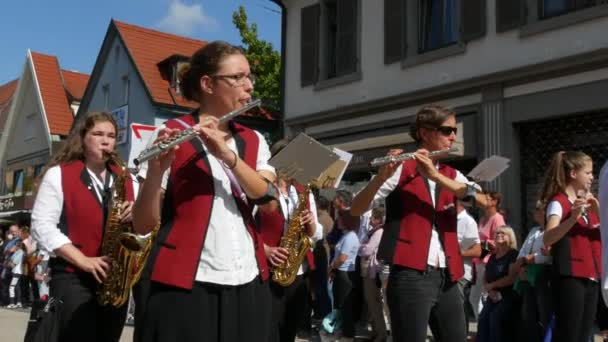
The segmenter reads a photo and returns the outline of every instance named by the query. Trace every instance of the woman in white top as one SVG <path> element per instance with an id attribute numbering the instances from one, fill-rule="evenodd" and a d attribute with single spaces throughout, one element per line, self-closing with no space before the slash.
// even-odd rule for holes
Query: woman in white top
<path id="1" fill-rule="evenodd" d="M 145 179 L 134 207 L 134 227 L 142 234 L 149 233 L 160 221 L 160 229 L 156 245 L 152 251 L 144 276 L 151 281 L 150 292 L 146 295 L 144 312 L 136 312 L 136 327 L 141 328 L 141 341 L 266 341 L 269 314 L 270 296 L 267 283 L 268 271 L 263 245 L 252 217 L 253 204 L 266 195 L 275 176 L 273 168 L 268 165 L 269 149 L 263 137 L 257 132 L 232 122 L 219 122 L 219 118 L 251 101 L 254 80 L 248 61 L 241 50 L 224 42 L 211 42 L 195 52 L 188 63 L 179 70 L 180 88 L 184 98 L 198 103 L 199 108 L 188 115 L 167 122 L 155 141 L 163 141 L 183 130 L 191 127 L 199 133 L 199 139 L 194 139 L 149 161 L 146 169 L 139 173 Z M 140 326 L 138 316 L 144 314 Z"/>

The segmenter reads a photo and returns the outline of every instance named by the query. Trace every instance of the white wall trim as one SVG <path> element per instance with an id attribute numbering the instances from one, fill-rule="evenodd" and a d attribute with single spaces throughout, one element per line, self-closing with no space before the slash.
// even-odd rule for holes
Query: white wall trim
<path id="1" fill-rule="evenodd" d="M 588 71 L 566 76 L 559 77 L 543 80 L 505 88 L 504 91 L 504 97 L 508 98 L 537 93 L 551 90 L 589 83 L 608 79 L 608 67 L 604 68 Z"/>

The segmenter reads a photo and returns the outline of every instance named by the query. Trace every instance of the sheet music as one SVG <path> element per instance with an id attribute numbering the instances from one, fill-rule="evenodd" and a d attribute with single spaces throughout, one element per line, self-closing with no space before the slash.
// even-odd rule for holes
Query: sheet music
<path id="1" fill-rule="evenodd" d="M 275 168 L 278 176 L 285 178 L 293 179 L 303 185 L 311 183 L 318 188 L 333 188 L 337 187 L 352 157 L 350 153 L 335 148 L 333 149 L 322 144 L 304 133 L 301 133 L 268 162 Z"/>
<path id="2" fill-rule="evenodd" d="M 467 176 L 473 179 L 477 182 L 491 182 L 508 168 L 510 160 L 500 156 L 494 155 L 487 158 L 477 165 Z"/>

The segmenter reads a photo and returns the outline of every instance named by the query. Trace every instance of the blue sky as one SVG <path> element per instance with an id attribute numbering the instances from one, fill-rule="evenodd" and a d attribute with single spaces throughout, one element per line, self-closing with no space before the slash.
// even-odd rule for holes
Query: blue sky
<path id="1" fill-rule="evenodd" d="M 79 0 L 22 0 L 3 3 L 0 19 L 0 85 L 20 76 L 28 47 L 33 51 L 57 56 L 62 69 L 73 70 L 86 73 L 91 72 L 111 18 L 136 25 L 209 41 L 220 39 L 235 44 L 240 44 L 240 37 L 232 22 L 232 13 L 241 5 L 245 6 L 250 23 L 257 23 L 260 38 L 272 42 L 275 49 L 280 51 L 281 21 L 280 8 L 269 0 L 107 0 L 101 1 Z"/>

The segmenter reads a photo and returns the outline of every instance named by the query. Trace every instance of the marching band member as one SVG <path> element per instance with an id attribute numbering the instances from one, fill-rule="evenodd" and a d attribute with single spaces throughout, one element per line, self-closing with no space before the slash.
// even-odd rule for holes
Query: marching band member
<path id="1" fill-rule="evenodd" d="M 555 154 L 547 171 L 542 191 L 541 202 L 548 203 L 546 211 L 546 225 L 543 239 L 545 246 L 551 246 L 553 278 L 551 284 L 554 293 L 555 321 L 554 341 L 585 341 L 589 339 L 595 318 L 599 293 L 599 283 L 602 272 L 601 259 L 601 245 L 599 213 L 599 201 L 589 192 L 593 179 L 593 162 L 590 156 L 578 151 L 561 151 Z"/>
<path id="2" fill-rule="evenodd" d="M 141 341 L 267 341 L 270 295 L 266 281 L 269 274 L 262 240 L 257 231 L 251 211 L 257 200 L 266 196 L 269 187 L 268 180 L 275 180 L 274 170 L 268 163 L 270 153 L 264 137 L 257 132 L 233 122 L 219 123 L 218 118 L 241 107 L 251 100 L 254 80 L 247 60 L 241 50 L 223 42 L 212 42 L 195 52 L 186 67 L 180 70 L 180 88 L 185 98 L 199 103 L 200 108 L 190 114 L 168 121 L 160 131 L 156 142 L 163 141 L 189 126 L 200 133 L 200 139 L 194 139 L 170 150 L 151 160 L 140 170 L 140 176 L 145 179 L 134 207 L 134 227 L 140 234 L 148 233 L 160 220 L 158 238 L 149 258 L 145 277 L 149 277 L 150 287 L 140 325 Z"/>
<path id="3" fill-rule="evenodd" d="M 298 206 L 298 192 L 292 183 L 278 176 L 276 183 L 276 194 L 274 199 L 263 205 L 259 205 L 256 217 L 264 244 L 267 258 L 271 266 L 278 267 L 286 261 L 289 254 L 287 249 L 280 247 L 281 238 L 288 228 L 289 222 L 296 214 L 300 214 L 300 222 L 305 229 L 305 233 L 314 243 L 322 238 L 323 228 L 318 221 L 314 195 L 309 193 L 305 210 L 300 213 L 295 212 Z M 299 267 L 295 281 L 286 287 L 271 281 L 270 286 L 272 297 L 272 315 L 269 341 L 295 341 L 297 331 L 305 319 L 305 315 L 310 313 L 309 306 L 310 293 L 308 277 L 308 272 L 314 270 L 315 265 L 312 253 L 309 249 L 303 264 Z M 287 140 L 281 140 L 274 144 L 270 150 L 273 156 L 287 145 Z"/>
<path id="4" fill-rule="evenodd" d="M 388 282 L 387 295 L 394 341 L 422 342 L 426 340 L 427 326 L 431 320 L 435 325 L 438 339 L 448 341 L 466 341 L 464 312 L 458 289 L 457 282 L 463 275 L 463 263 L 457 238 L 457 215 L 454 197 L 474 199 L 480 207 L 487 205 L 487 198 L 457 170 L 429 158 L 429 151 L 449 149 L 455 140 L 457 131 L 455 113 L 439 105 L 430 105 L 422 108 L 418 113 L 410 134 L 418 144 L 420 149 L 416 151 L 414 160 L 386 164 L 379 169 L 378 173 L 353 200 L 351 211 L 353 215 L 360 215 L 369 209 L 374 200 L 386 199 L 387 218 L 384 233 L 377 257 L 392 264 Z M 402 150 L 391 150 L 389 154 L 398 155 Z"/>
<path id="5" fill-rule="evenodd" d="M 50 296 L 63 302 L 60 309 L 58 341 L 92 341 L 115 342 L 119 340 L 124 326 L 127 304 L 117 308 L 98 304 L 96 296 L 97 287 L 111 271 L 108 257 L 100 255 L 110 196 L 110 189 L 119 170 L 109 163 L 103 152 L 115 151 L 117 125 L 109 113 L 92 113 L 73 130 L 62 147 L 47 166 L 38 189 L 32 212 L 32 235 L 42 248 L 55 253 L 48 263 L 51 270 Z M 134 195 L 133 184 L 128 176 L 126 184 L 127 202 L 123 203 L 124 208 L 122 222 L 131 222 L 131 208 Z"/>

